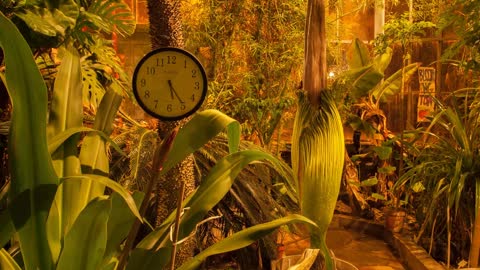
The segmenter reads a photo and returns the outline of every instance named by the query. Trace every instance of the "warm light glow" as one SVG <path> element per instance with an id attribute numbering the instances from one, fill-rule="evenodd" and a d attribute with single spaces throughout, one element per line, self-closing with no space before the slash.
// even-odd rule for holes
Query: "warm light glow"
<path id="1" fill-rule="evenodd" d="M 335 73 L 332 71 L 330 71 L 328 75 L 331 79 L 332 78 L 335 76 Z"/>

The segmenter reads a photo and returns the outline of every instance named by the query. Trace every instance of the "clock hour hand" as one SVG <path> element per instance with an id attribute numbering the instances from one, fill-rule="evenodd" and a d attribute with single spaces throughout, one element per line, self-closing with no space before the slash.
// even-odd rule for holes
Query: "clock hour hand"
<path id="1" fill-rule="evenodd" d="M 184 103 L 180 97 L 179 96 L 175 89 L 173 87 L 171 80 L 168 80 L 168 82 L 171 94 L 172 99 L 174 99 L 174 95 L 176 96 L 178 100 L 182 103 Z"/>

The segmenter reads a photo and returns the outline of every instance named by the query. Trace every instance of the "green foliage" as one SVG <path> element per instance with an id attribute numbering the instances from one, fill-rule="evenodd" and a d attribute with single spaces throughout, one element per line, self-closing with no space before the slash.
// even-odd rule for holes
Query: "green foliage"
<path id="1" fill-rule="evenodd" d="M 23 23 L 15 20 L 20 27 L 27 35 L 29 43 L 33 48 L 44 48 L 47 43 L 52 47 L 56 47 L 65 42 L 72 40 L 78 42 L 82 45 L 94 44 L 94 40 L 99 38 L 103 34 L 110 34 L 115 32 L 123 36 L 131 35 L 134 31 L 135 27 L 135 21 L 128 5 L 121 1 L 115 0 L 87 1 L 76 1 L 72 0 L 62 1 L 45 1 L 40 1 L 2 2 L 1 10 L 7 11 L 6 15 L 10 17 L 20 19 Z"/>
<path id="2" fill-rule="evenodd" d="M 81 60 L 82 66 L 83 94 L 83 104 L 95 112 L 97 110 L 101 100 L 107 89 L 113 90 L 119 94 L 123 94 L 125 96 L 132 97 L 132 93 L 129 87 L 128 87 L 130 79 L 123 69 L 121 62 L 115 50 L 111 47 L 111 43 L 102 39 L 96 39 L 89 45 L 88 49 L 80 50 L 84 56 Z"/>
<path id="3" fill-rule="evenodd" d="M 386 22 L 384 26 L 384 33 L 380 34 L 375 37 L 374 44 L 376 54 L 381 54 L 385 53 L 386 49 L 394 44 L 394 43 L 399 42 L 403 50 L 408 50 L 408 45 L 413 42 L 421 36 L 425 36 L 427 28 L 428 29 L 437 27 L 434 23 L 427 21 L 418 21 L 410 22 L 408 13 L 404 13 L 398 18 L 393 18 Z M 408 51 L 404 51 L 404 54 L 408 54 Z"/>
<path id="4" fill-rule="evenodd" d="M 480 38 L 480 24 L 477 19 L 480 15 L 480 4 L 478 1 L 460 0 L 450 1 L 447 7 L 441 15 L 439 23 L 439 28 L 442 30 L 452 30 L 458 37 L 457 41 L 447 49 L 443 56 L 444 59 L 455 59 L 459 53 L 466 54 L 462 58 L 463 64 L 469 69 L 480 70 Z"/>
<path id="5" fill-rule="evenodd" d="M 136 28 L 134 18 L 127 4 L 118 0 L 86 1 L 69 1 L 24 1 L 8 3 L 1 1 L 0 10 L 6 11 L 7 17 L 11 17 L 27 40 L 31 48 L 35 51 L 34 55 L 39 56 L 38 63 L 43 65 L 42 74 L 51 78 L 56 71 L 54 65 L 57 60 L 51 49 L 60 47 L 65 44 L 70 44 L 76 48 L 82 57 L 82 75 L 84 83 L 84 103 L 94 112 L 97 108 L 107 88 L 113 89 L 119 93 L 130 93 L 125 86 L 129 80 L 121 65 L 121 62 L 110 44 L 103 36 L 115 33 L 124 36 L 132 34 Z M 61 51 L 58 56 L 63 57 Z"/>
<path id="6" fill-rule="evenodd" d="M 13 111 L 9 136 L 9 159 L 11 171 L 11 185 L 8 193 L 9 203 L 8 211 L 16 231 L 21 242 L 26 243 L 22 246 L 25 266 L 29 269 L 51 269 L 52 263 L 47 241 L 46 228 L 46 220 L 58 183 L 58 179 L 53 168 L 47 149 L 46 127 L 47 111 L 47 94 L 45 85 L 33 59 L 30 49 L 18 30 L 4 15 L 0 13 L 0 23 L 2 30 L 0 34 L 0 43 L 5 55 L 5 63 L 8 67 L 5 72 L 5 79 L 4 84 L 8 86 L 8 91 L 14 107 L 19 109 Z M 28 80 L 23 78 L 24 74 L 29 74 Z"/>
<path id="7" fill-rule="evenodd" d="M 47 148 L 46 121 L 31 120 L 47 112 L 46 87 L 34 63 L 32 54 L 25 41 L 10 21 L 0 14 L 0 23 L 5 31 L 0 34 L 1 45 L 5 52 L 6 68 L 5 82 L 15 104 L 9 143 L 12 173 L 11 187 L 8 191 L 9 201 L 8 213 L 0 213 L 8 221 L 0 223 L 2 232 L 13 233 L 10 227 L 12 223 L 19 238 L 21 252 L 26 269 L 115 269 L 117 258 L 121 252 L 128 254 L 130 250 L 121 250 L 121 244 L 129 232 L 118 224 L 132 224 L 135 217 L 141 219 L 136 206 L 140 197 L 134 198 L 117 183 L 101 175 L 108 172 L 108 163 L 102 163 L 106 156 L 105 139 L 96 133 L 84 139 L 79 157 L 73 147 L 77 141 L 76 134 L 70 129 L 79 130 L 77 112 L 62 110 L 61 104 L 78 97 L 72 94 L 81 88 L 75 83 L 80 81 L 78 54 L 66 54 L 59 72 L 66 76 L 55 80 L 55 90 L 65 88 L 54 93 L 55 104 L 50 124 L 52 138 L 62 137 L 64 141 L 53 148 L 54 160 L 58 161 L 57 172 L 62 178 L 60 186 Z M 182 218 L 180 226 L 180 238 L 187 237 L 213 206 L 218 203 L 229 190 L 238 173 L 250 163 L 266 160 L 278 171 L 289 170 L 282 162 L 272 155 L 260 150 L 237 151 L 240 137 L 239 123 L 217 111 L 204 111 L 194 116 L 177 135 L 176 140 L 165 140 L 159 148 L 163 150 L 171 148 L 171 152 L 165 151 L 161 152 L 159 168 L 162 174 L 207 142 L 219 132 L 227 128 L 230 153 L 215 165 L 199 187 L 182 205 L 190 209 Z M 173 246 L 169 236 L 169 229 L 174 221 L 175 211 L 159 228 L 144 239 L 133 252 L 127 269 L 141 269 L 149 265 L 156 268 L 166 267 L 165 254 L 169 254 Z M 210 254 L 229 251 L 249 244 L 280 226 L 294 222 L 313 223 L 304 217 L 294 215 L 280 220 L 250 228 L 233 236 L 200 256 L 197 261 L 202 260 Z M 112 131 L 110 125 L 119 106 L 115 106 L 117 94 L 109 91 L 102 99 L 94 127 L 108 134 Z M 3 248 L 0 255 L 0 264 L 16 270 L 20 268 Z M 98 188 L 95 193 L 89 191 L 94 185 L 107 186 L 113 191 L 112 195 L 106 196 Z M 130 210 L 122 214 L 126 207 L 117 199 L 119 194 Z M 86 157 L 93 157 L 94 162 L 81 156 L 85 148 L 89 149 Z M 40 89 L 37 96 L 25 93 L 32 89 Z M 53 200 L 55 190 L 61 199 Z M 75 194 L 86 197 L 78 199 Z M 73 188 L 64 188 L 71 183 Z M 81 160 L 84 166 L 79 170 Z"/>
<path id="8" fill-rule="evenodd" d="M 478 156 L 479 152 L 479 106 L 480 102 L 478 88 L 457 91 L 452 95 L 450 105 L 448 106 L 437 101 L 438 110 L 429 120 L 427 128 L 411 131 L 419 137 L 416 145 L 414 162 L 396 184 L 395 188 L 407 185 L 413 188 L 423 190 L 418 200 L 424 206 L 423 210 L 417 212 L 421 226 L 420 233 L 416 236 L 417 240 L 423 238 L 425 234 L 436 235 L 435 239 L 430 239 L 435 243 L 446 241 L 448 250 L 452 249 L 451 254 L 468 254 L 468 245 L 455 246 L 453 241 L 457 242 L 472 243 L 473 222 L 476 218 L 480 200 L 478 189 L 479 185 L 480 165 Z M 465 230 L 457 231 L 458 226 L 462 226 Z M 447 234 L 454 234 L 450 240 Z M 451 259 L 460 260 L 460 258 L 452 257 Z M 473 252 L 478 254 L 478 250 Z M 448 257 L 444 260 L 449 261 Z"/>
<path id="9" fill-rule="evenodd" d="M 263 224 L 257 225 L 246 229 L 234 234 L 204 250 L 193 259 L 189 261 L 180 267 L 179 270 L 197 269 L 206 258 L 207 257 L 213 255 L 227 252 L 245 247 L 255 242 L 260 237 L 267 235 L 282 226 L 291 223 L 294 221 L 299 222 L 301 221 L 312 226 L 316 226 L 316 224 L 301 215 L 291 215 Z"/>
<path id="10" fill-rule="evenodd" d="M 351 125 L 355 130 L 360 130 L 372 138 L 375 133 L 387 134 L 386 117 L 380 105 L 386 102 L 401 91 L 402 81 L 407 80 L 414 75 L 418 68 L 419 63 L 413 63 L 399 70 L 387 78 L 384 78 L 384 73 L 391 61 L 393 52 L 390 48 L 385 49 L 384 53 L 373 57 L 369 56 L 367 46 L 357 38 L 352 44 L 349 50 L 349 64 L 352 68 L 339 76 L 332 86 L 334 92 L 343 91 L 349 95 L 336 103 L 341 103 L 350 102 L 344 106 L 344 113 L 347 123 Z"/>
<path id="11" fill-rule="evenodd" d="M 279 126 L 281 121 L 288 120 L 286 113 L 294 106 L 294 91 L 300 83 L 303 60 L 303 32 L 305 16 L 305 1 L 237 1 L 230 3 L 223 1 L 200 1 L 195 8 L 195 12 L 186 15 L 186 34 L 187 46 L 193 51 L 198 51 L 205 64 L 210 81 L 209 88 L 210 92 L 205 107 L 218 109 L 238 119 L 242 125 L 244 134 L 250 140 L 257 139 L 262 146 L 268 146 L 274 132 Z"/>
<path id="12" fill-rule="evenodd" d="M 53 156 L 57 173 L 61 177 L 79 180 L 65 181 L 57 191 L 57 201 L 51 202 L 59 183 L 46 145 L 47 93 L 45 85 L 35 64 L 30 49 L 14 26 L 2 16 L 2 28 L 6 30 L 1 38 L 1 44 L 4 50 L 6 59 L 6 71 L 5 82 L 15 107 L 12 119 L 11 136 L 9 142 L 12 182 L 9 192 L 9 213 L 19 237 L 25 269 L 52 269 L 59 259 L 57 268 L 61 270 L 64 263 L 68 264 L 70 259 L 63 259 L 78 248 L 78 241 L 70 242 L 69 237 L 77 238 L 82 231 L 95 230 L 94 223 L 76 225 L 91 219 L 82 221 L 76 216 L 91 215 L 95 219 L 100 212 L 94 209 L 92 214 L 82 214 L 85 206 L 90 200 L 98 195 L 87 192 L 81 185 L 92 182 L 93 178 L 103 187 L 107 185 L 122 196 L 138 216 L 134 203 L 129 194 L 113 182 L 86 175 L 80 176 L 80 164 L 77 154 L 78 135 L 64 137 L 65 141 L 56 147 Z M 49 122 L 49 136 L 59 135 L 70 129 L 82 124 L 82 105 L 81 100 L 74 105 L 73 101 L 78 101 L 81 94 L 80 58 L 74 53 L 67 53 L 62 62 L 54 87 L 54 95 Z M 99 254 L 82 259 L 84 264 L 93 263 L 92 267 L 98 263 Z M 26 146 L 36 153 L 21 153 L 22 144 Z M 45 162 L 28 169 L 25 166 L 32 162 Z M 19 133 L 15 129 L 23 129 L 26 125 L 32 130 Z M 28 183 L 34 184 L 25 192 L 17 187 L 28 187 Z M 38 196 L 35 185 L 39 185 L 43 195 Z M 20 198 L 16 198 L 18 190 L 23 194 Z M 74 228 L 80 229 L 79 234 L 72 232 Z M 97 144 L 105 144 L 105 139 L 101 139 Z M 108 102 L 102 107 L 111 108 Z M 82 150 L 92 147 L 83 145 Z M 30 209 L 30 200 L 35 207 Z M 21 158 L 17 157 L 18 153 L 25 156 Z M 37 119 L 29 122 L 31 116 Z M 34 105 L 21 105 L 26 102 Z M 32 92 L 27 95 L 21 91 Z M 83 251 L 95 250 L 87 248 Z M 9 76 L 14 71 L 15 76 Z M 33 193 L 30 198 L 27 193 Z M 13 63 L 10 59 L 17 59 Z M 107 155 L 105 150 L 102 155 Z"/>

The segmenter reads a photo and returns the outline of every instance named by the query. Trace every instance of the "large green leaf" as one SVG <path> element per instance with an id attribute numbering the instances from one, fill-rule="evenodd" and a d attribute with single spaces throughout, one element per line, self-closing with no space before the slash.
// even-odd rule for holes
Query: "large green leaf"
<path id="1" fill-rule="evenodd" d="M 172 249 L 170 246 L 165 248 L 161 248 L 155 251 L 153 250 L 149 250 L 141 248 L 137 248 L 133 250 L 130 259 L 126 268 L 126 270 L 139 270 L 160 269 L 164 269 L 170 260 L 171 256 Z"/>
<path id="2" fill-rule="evenodd" d="M 15 231 L 15 229 L 9 213 L 8 214 L 8 210 L 4 210 L 0 212 L 0 247 L 4 247 L 5 245 L 10 239 L 13 235 Z"/>
<path id="3" fill-rule="evenodd" d="M 233 182 L 242 169 L 252 162 L 266 160 L 276 168 L 280 168 L 280 162 L 278 158 L 266 152 L 258 150 L 244 150 L 229 155 L 217 162 L 209 173 L 206 178 L 202 179 L 202 183 L 197 190 L 186 203 L 185 207 L 189 207 L 189 210 L 183 215 L 179 233 L 180 239 L 189 235 L 196 225 L 200 222 L 210 209 L 218 203 L 230 189 Z"/>
<path id="4" fill-rule="evenodd" d="M 368 49 L 366 46 L 360 39 L 356 38 L 352 43 L 348 51 L 348 53 L 350 57 L 348 57 L 348 64 L 350 68 L 350 69 L 354 69 L 361 68 L 370 64 L 370 59 Z"/>
<path id="5" fill-rule="evenodd" d="M 74 128 L 81 127 L 83 123 L 83 109 L 81 101 L 79 98 L 82 94 L 80 56 L 74 47 L 64 49 L 65 54 L 59 67 L 57 75 L 54 84 L 53 94 L 47 129 L 47 133 L 50 138 L 70 128 Z M 80 190 L 80 186 L 78 182 L 73 182 L 60 186 L 61 190 L 57 192 L 55 200 L 58 208 L 59 220 L 61 227 L 60 235 L 63 236 L 69 229 L 78 215 L 85 205 L 80 204 L 84 195 Z M 80 138 L 80 133 L 67 139 L 52 155 L 53 164 L 57 174 L 59 177 L 80 175 L 80 167 L 80 162 L 78 158 L 78 142 Z"/>
<path id="6" fill-rule="evenodd" d="M 111 208 L 111 200 L 103 198 L 98 198 L 92 201 L 87 206 L 80 214 L 65 237 L 63 247 L 57 266 L 57 270 L 97 270 L 102 260 L 106 248 L 107 238 L 107 224 L 109 215 Z"/>
<path id="7" fill-rule="evenodd" d="M 389 65 L 391 61 L 393 55 L 393 51 L 391 48 L 387 47 L 386 52 L 377 56 L 373 59 L 373 64 L 374 66 L 379 72 L 384 73 L 384 72 Z"/>
<path id="8" fill-rule="evenodd" d="M 293 214 L 270 222 L 253 226 L 236 233 L 220 241 L 209 247 L 197 255 L 192 259 L 183 264 L 178 270 L 190 270 L 197 269 L 205 259 L 209 256 L 224 253 L 245 247 L 253 243 L 263 237 L 269 234 L 279 227 L 293 223 L 305 223 L 315 227 L 315 223 L 307 218 L 300 215 Z"/>
<path id="9" fill-rule="evenodd" d="M 366 66 L 348 71 L 347 76 L 349 78 L 353 81 L 352 86 L 351 93 L 353 98 L 356 99 L 367 95 L 376 85 L 380 83 L 384 76 L 382 72 L 378 71 L 373 64 L 371 64 Z"/>
<path id="10" fill-rule="evenodd" d="M 179 239 L 186 237 L 204 217 L 209 210 L 221 200 L 230 189 L 233 182 L 240 171 L 251 162 L 262 160 L 268 160 L 275 168 L 280 168 L 281 161 L 271 154 L 257 150 L 244 150 L 229 155 L 220 160 L 212 169 L 206 178 L 202 180 L 198 189 L 189 197 L 185 201 L 183 207 L 191 207 L 183 216 L 180 226 Z M 129 269 L 149 269 L 135 263 L 150 260 L 149 255 L 153 255 L 160 248 L 171 246 L 169 239 L 169 228 L 173 221 L 176 213 L 175 210 L 161 226 L 142 240 L 132 254 L 128 265 Z"/>
<path id="11" fill-rule="evenodd" d="M 218 111 L 214 110 L 205 110 L 194 115 L 190 121 L 182 128 L 181 128 L 176 137 L 171 151 L 164 165 L 163 172 L 164 174 L 175 165 L 177 164 L 186 157 L 201 147 L 222 131 L 226 129 L 229 139 L 229 148 L 231 153 L 238 150 L 240 135 L 240 126 L 237 121 Z"/>
<path id="12" fill-rule="evenodd" d="M 15 261 L 6 250 L 2 248 L 1 250 L 0 248 L 0 269 L 5 270 L 21 270 L 21 269 Z"/>
<path id="13" fill-rule="evenodd" d="M 88 174 L 83 174 L 79 176 L 72 176 L 61 179 L 61 184 L 65 184 L 65 182 L 75 182 L 92 181 L 97 182 L 101 184 L 110 188 L 111 189 L 123 198 L 128 207 L 131 211 L 138 219 L 142 220 L 141 216 L 136 206 L 136 203 L 134 199 L 126 189 L 118 183 L 106 177 L 100 175 Z"/>
<path id="14" fill-rule="evenodd" d="M 109 158 L 107 152 L 107 141 L 97 133 L 88 133 L 84 139 L 82 145 L 79 158 L 80 158 L 82 169 L 82 173 L 96 174 L 104 176 L 108 176 L 110 171 L 109 166 Z M 94 129 L 102 131 L 106 135 L 110 135 L 113 129 L 113 122 L 119 107 L 122 101 L 122 96 L 112 91 L 107 91 L 103 97 L 96 115 L 94 125 Z M 86 203 L 87 203 L 94 198 L 103 194 L 105 189 L 104 185 L 98 182 L 83 181 L 81 188 Z"/>
<path id="15" fill-rule="evenodd" d="M 112 208 L 107 226 L 107 244 L 105 254 L 106 264 L 110 259 L 110 257 L 115 255 L 116 253 L 120 251 L 120 245 L 122 241 L 126 238 L 129 231 L 132 226 L 135 219 L 136 218 L 131 211 L 123 198 L 117 193 L 111 194 Z M 134 192 L 132 196 L 135 202 L 138 209 L 144 197 L 144 194 L 140 192 Z"/>
<path id="16" fill-rule="evenodd" d="M 48 130 L 49 139 L 54 136 L 70 128 L 81 127 L 83 122 L 83 110 L 82 103 L 79 97 L 82 95 L 82 80 L 81 73 L 80 56 L 77 50 L 71 46 L 67 48 L 62 48 L 64 52 L 64 55 L 58 69 L 57 75 L 54 84 L 53 94 L 51 107 L 49 115 Z M 78 140 L 74 143 L 78 143 Z"/>
<path id="17" fill-rule="evenodd" d="M 80 154 L 80 158 L 82 166 L 82 173 L 90 173 L 94 172 L 98 174 L 107 175 L 109 174 L 109 160 L 107 154 L 106 143 L 107 141 L 97 133 L 89 133 L 84 139 Z M 122 96 L 113 91 L 107 91 L 103 97 L 95 117 L 94 127 L 93 128 L 102 132 L 108 136 L 112 133 L 114 119 L 122 101 Z M 100 191 L 103 195 L 103 190 Z"/>
<path id="18" fill-rule="evenodd" d="M 373 151 L 377 154 L 381 161 L 382 160 L 386 160 L 390 158 L 393 151 L 392 147 L 388 146 L 375 146 L 373 149 Z"/>
<path id="19" fill-rule="evenodd" d="M 414 63 L 407 66 L 403 70 L 406 72 L 402 73 L 402 68 L 383 81 L 380 87 L 373 89 L 372 93 L 376 100 L 383 102 L 387 102 L 388 98 L 396 94 L 401 90 L 402 80 L 408 81 L 412 75 L 416 72 L 419 66 L 419 63 Z"/>
<path id="20" fill-rule="evenodd" d="M 68 1 L 62 1 L 62 5 L 50 8 L 51 7 L 43 7 L 36 5 L 29 6 L 16 12 L 15 15 L 19 17 L 34 31 L 47 36 L 58 36 L 56 35 L 64 36 L 68 28 L 72 28 L 75 24 L 79 11 L 78 7 L 73 0 Z"/>
<path id="21" fill-rule="evenodd" d="M 58 258 L 60 254 L 62 246 L 63 234 L 60 213 L 59 200 L 54 200 L 49 213 L 47 220 L 47 234 L 49 247 L 50 247 L 54 264 L 58 263 Z M 56 192 L 61 192 L 60 189 Z"/>
<path id="22" fill-rule="evenodd" d="M 135 19 L 128 5 L 122 1 L 110 0 L 101 0 L 99 1 L 94 1 L 83 14 L 87 20 L 83 23 L 93 22 L 93 26 L 107 33 L 115 31 L 123 36 L 128 36 L 134 33 L 135 29 Z"/>
<path id="23" fill-rule="evenodd" d="M 84 132 L 96 133 L 109 143 L 116 151 L 122 155 L 126 155 L 118 145 L 110 138 L 104 133 L 102 131 L 86 127 L 78 127 L 74 128 L 70 128 L 50 138 L 48 142 L 48 150 L 51 155 L 66 141 L 71 137 L 77 134 Z"/>
<path id="24" fill-rule="evenodd" d="M 46 130 L 47 108 L 47 89 L 40 73 L 33 59 L 32 53 L 28 45 L 16 27 L 0 11 L 0 45 L 3 49 L 5 58 L 5 79 L 9 95 L 13 104 L 13 108 L 9 138 L 9 164 L 11 175 L 11 185 L 9 193 L 9 208 L 12 220 L 18 233 L 24 262 L 26 269 L 52 269 L 52 260 L 46 236 L 46 219 L 57 188 L 58 179 L 53 168 L 47 146 Z"/>

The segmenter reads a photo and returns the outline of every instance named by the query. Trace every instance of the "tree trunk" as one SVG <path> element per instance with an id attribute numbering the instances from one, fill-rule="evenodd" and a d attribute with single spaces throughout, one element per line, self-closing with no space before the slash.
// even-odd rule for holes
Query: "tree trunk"
<path id="1" fill-rule="evenodd" d="M 153 50 L 162 47 L 175 47 L 184 48 L 184 42 L 182 32 L 181 14 L 179 10 L 180 6 L 180 1 L 170 0 L 147 0 L 150 28 L 150 37 Z M 194 190 L 195 186 L 194 166 L 193 155 L 190 156 L 170 170 L 156 185 L 156 212 L 155 225 L 159 226 L 175 208 L 179 199 L 180 183 L 185 181 L 185 196 L 187 196 Z M 193 238 L 183 243 L 181 247 L 177 249 L 176 266 L 180 266 L 185 261 L 192 257 L 196 246 L 195 239 Z M 184 125 L 189 118 L 178 121 L 158 121 L 158 133 L 162 139 L 175 127 Z"/>

